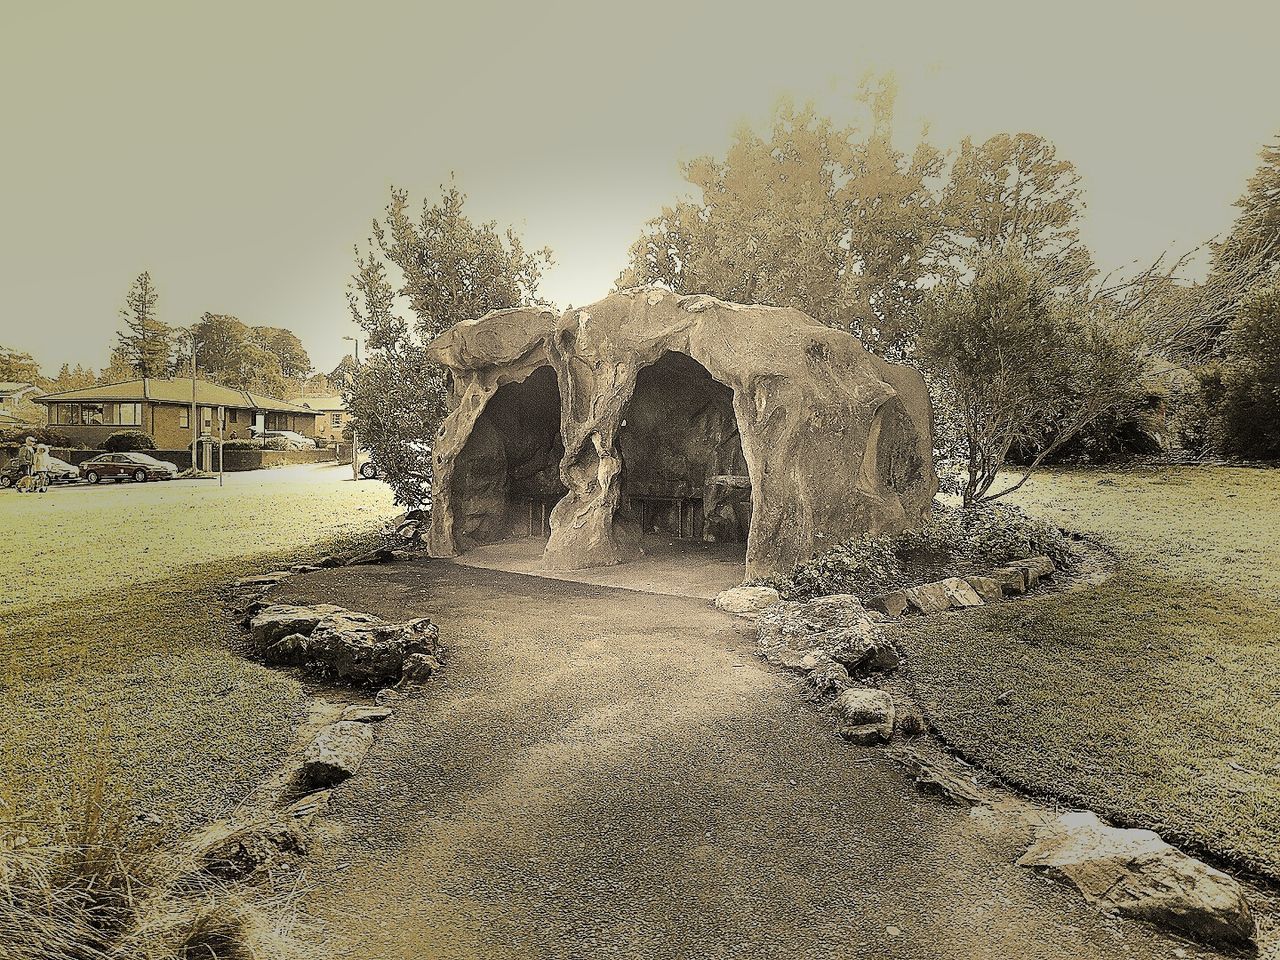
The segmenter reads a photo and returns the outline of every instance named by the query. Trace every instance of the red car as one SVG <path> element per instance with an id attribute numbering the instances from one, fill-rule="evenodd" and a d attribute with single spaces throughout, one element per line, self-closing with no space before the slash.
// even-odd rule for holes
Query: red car
<path id="1" fill-rule="evenodd" d="M 173 479 L 179 472 L 175 464 L 167 461 L 161 461 L 144 454 L 133 452 L 103 454 L 80 464 L 80 475 L 93 485 L 104 479 L 124 480 L 130 479 L 136 482 L 143 482 L 148 480 Z"/>

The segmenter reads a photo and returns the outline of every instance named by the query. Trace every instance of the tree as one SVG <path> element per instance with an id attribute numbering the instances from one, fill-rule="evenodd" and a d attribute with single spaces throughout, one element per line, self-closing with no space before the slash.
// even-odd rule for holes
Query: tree
<path id="1" fill-rule="evenodd" d="M 1211 411 L 1217 421 L 1214 429 L 1216 444 L 1223 453 L 1239 456 L 1270 459 L 1280 457 L 1280 276 L 1273 280 L 1258 283 L 1242 300 L 1230 331 L 1228 356 L 1222 365 L 1220 393 Z"/>
<path id="2" fill-rule="evenodd" d="M 0 345 L 0 381 L 37 384 L 42 382 L 39 364 L 35 360 L 30 354 Z"/>
<path id="3" fill-rule="evenodd" d="M 109 384 L 117 383 L 134 378 L 137 374 L 126 350 L 122 345 L 117 344 L 112 350 L 109 359 L 108 365 L 101 370 L 98 377 L 98 383 Z"/>
<path id="4" fill-rule="evenodd" d="M 864 138 L 853 128 L 839 128 L 808 106 L 798 109 L 786 101 L 776 110 L 767 139 L 745 127 L 739 130 L 723 161 L 704 156 L 683 165 L 684 178 L 698 191 L 696 199 L 679 202 L 646 224 L 618 284 L 660 283 L 679 293 L 709 293 L 727 300 L 797 307 L 828 324 L 856 333 L 872 350 L 899 356 L 909 348 L 923 280 L 933 263 L 943 219 L 928 182 L 942 172 L 943 155 L 922 138 L 909 157 L 892 146 L 896 89 L 891 77 L 864 83 L 860 97 L 871 117 L 871 128 Z"/>
<path id="5" fill-rule="evenodd" d="M 1070 161 L 1060 159 L 1053 143 L 1038 135 L 1001 133 L 976 146 L 968 137 L 963 140 L 941 202 L 947 216 L 950 253 L 963 260 L 997 251 L 1011 251 L 1038 263 L 1054 285 L 1076 288 L 1093 277 L 1092 257 L 1079 239 L 1078 226 L 1084 207 L 1080 175 Z"/>
<path id="6" fill-rule="evenodd" d="M 374 219 L 368 250 L 356 250 L 356 268 L 347 291 L 352 318 L 364 330 L 369 356 L 344 392 L 362 445 L 371 450 L 398 503 L 416 507 L 430 504 L 431 463 L 430 444 L 448 408 L 449 388 L 443 369 L 430 358 L 425 344 L 461 320 L 474 319 L 492 310 L 534 302 L 543 269 L 551 263 L 549 250 L 528 252 L 510 228 L 501 234 L 493 222 L 476 224 L 464 213 L 465 196 L 451 185 L 434 205 L 424 201 L 419 217 L 410 216 L 407 191 L 393 188 L 383 220 Z M 410 317 L 400 314 L 396 305 L 402 297 L 409 307 Z M 397 287 L 388 271 L 394 266 L 402 280 Z M 346 372 L 341 364 L 331 375 L 335 382 Z"/>
<path id="7" fill-rule="evenodd" d="M 253 326 L 248 329 L 248 338 L 251 343 L 275 356 L 279 365 L 281 376 L 289 380 L 303 381 L 312 373 L 312 362 L 300 339 L 292 331 L 285 328 L 266 326 Z"/>
<path id="8" fill-rule="evenodd" d="M 125 306 L 120 309 L 120 317 L 126 329 L 117 333 L 121 359 L 131 366 L 135 375 L 145 377 L 162 377 L 169 374 L 173 331 L 157 319 L 156 310 L 158 295 L 149 273 L 144 271 L 134 281 L 127 292 Z"/>
<path id="9" fill-rule="evenodd" d="M 274 395 L 286 390 L 279 359 L 275 354 L 254 342 L 251 329 L 234 316 L 205 312 L 191 330 L 195 340 L 196 369 L 203 377 L 225 386 Z M 186 350 L 188 373 L 190 349 L 189 345 Z"/>
<path id="10" fill-rule="evenodd" d="M 65 391 L 93 386 L 97 383 L 97 376 L 91 368 L 86 368 L 78 363 L 73 368 L 67 363 L 63 363 L 53 385 L 56 391 Z"/>
<path id="11" fill-rule="evenodd" d="M 1230 332 L 1237 309 L 1246 293 L 1266 280 L 1280 275 L 1280 137 L 1275 143 L 1266 145 L 1261 151 L 1259 167 L 1247 183 L 1245 191 L 1235 204 L 1239 212 L 1227 237 L 1213 246 L 1212 265 L 1207 284 L 1230 292 L 1233 296 L 1217 298 L 1221 309 L 1206 311 L 1203 323 L 1206 344 L 1211 352 L 1221 356 L 1231 349 L 1221 340 Z"/>
<path id="12" fill-rule="evenodd" d="M 973 279 L 953 278 L 929 293 L 924 306 L 918 353 L 955 416 L 959 459 L 964 463 L 963 497 L 966 508 L 993 501 L 1017 490 L 1050 455 L 1100 417 L 1134 401 L 1145 358 L 1122 296 L 1101 288 L 1086 294 L 1061 292 L 1047 267 L 1014 248 L 975 255 Z M 1014 443 L 1024 443 L 1039 451 L 1020 479 L 995 493 L 991 491 Z"/>

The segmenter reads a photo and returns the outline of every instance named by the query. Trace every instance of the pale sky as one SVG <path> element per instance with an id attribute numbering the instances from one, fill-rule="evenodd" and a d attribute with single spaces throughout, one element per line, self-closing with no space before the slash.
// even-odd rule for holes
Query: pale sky
<path id="1" fill-rule="evenodd" d="M 927 119 L 939 147 L 1000 132 L 1033 131 L 1053 139 L 1084 175 L 1089 207 L 1083 237 L 1106 268 L 1192 246 L 1225 229 L 1262 144 L 1280 132 L 1280 2 L 1040 3 L 561 3 L 551 2 L 427 4 L 36 2 L 5 1 L 0 16 L 0 93 L 4 173 L 0 196 L 0 344 L 30 351 L 52 376 L 62 361 L 104 366 L 126 289 L 137 272 L 150 269 L 160 291 L 161 320 L 189 325 L 206 309 L 297 331 L 320 370 L 333 367 L 354 331 L 343 301 L 353 242 L 363 239 L 394 182 L 420 200 L 454 173 L 474 216 L 515 224 L 531 247 L 552 246 L 557 262 L 541 292 L 560 306 L 588 303 L 608 293 L 643 222 L 683 191 L 677 162 L 702 153 L 722 153 L 739 121 L 762 122 L 783 93 L 853 117 L 852 94 L 867 69 L 898 74 L 903 139 Z"/>

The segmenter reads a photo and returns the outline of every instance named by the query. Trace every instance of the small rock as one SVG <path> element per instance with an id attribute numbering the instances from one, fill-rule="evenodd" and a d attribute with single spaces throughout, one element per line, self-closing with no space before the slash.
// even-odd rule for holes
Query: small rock
<path id="1" fill-rule="evenodd" d="M 374 737 L 369 724 L 350 721 L 338 721 L 322 728 L 304 754 L 301 773 L 305 782 L 312 786 L 324 787 L 331 786 L 348 778 L 356 773 L 373 742 Z"/>
<path id="2" fill-rule="evenodd" d="M 870 609 L 882 613 L 889 617 L 900 617 L 905 613 L 908 607 L 908 601 L 905 591 L 897 590 L 871 599 L 866 605 Z"/>
<path id="3" fill-rule="evenodd" d="M 347 561 L 346 566 L 357 565 L 367 565 L 380 564 L 390 562 L 393 558 L 392 553 L 392 549 L 388 547 L 379 547 L 364 554 L 359 555 Z"/>
<path id="4" fill-rule="evenodd" d="M 1039 830 L 1035 842 L 1017 863 L 1041 871 L 1076 886 L 1088 901 L 1104 909 L 1146 921 L 1216 947 L 1237 950 L 1256 949 L 1257 925 L 1239 884 L 1230 876 L 1178 851 L 1149 830 L 1115 828 L 1103 823 L 1092 812 L 1067 813 Z"/>
<path id="5" fill-rule="evenodd" d="M 965 578 L 965 581 L 978 596 L 985 602 L 993 602 L 1003 598 L 1003 591 L 1001 583 L 993 577 L 974 576 Z"/>
<path id="6" fill-rule="evenodd" d="M 947 595 L 953 608 L 961 609 L 975 607 L 983 605 L 983 600 L 971 586 L 963 579 L 957 577 L 944 579 L 941 584 Z"/>
<path id="7" fill-rule="evenodd" d="M 1000 585 L 1003 593 L 1013 595 L 1024 593 L 1028 587 L 1028 578 L 1026 570 L 1018 567 L 1007 566 L 994 571 L 992 576 Z"/>
<path id="8" fill-rule="evenodd" d="M 393 706 L 399 703 L 405 699 L 404 694 L 394 689 L 386 688 L 379 690 L 375 696 L 375 703 L 380 706 Z"/>
<path id="9" fill-rule="evenodd" d="M 715 606 L 723 612 L 746 617 L 755 617 L 762 611 L 779 603 L 780 597 L 777 589 L 761 586 L 739 586 L 721 592 L 715 599 Z"/>
<path id="10" fill-rule="evenodd" d="M 234 582 L 233 589 L 246 589 L 275 586 L 291 576 L 291 571 L 275 571 L 265 574 L 242 578 Z"/>
<path id="11" fill-rule="evenodd" d="M 411 541 L 418 537 L 419 533 L 419 524 L 415 521 L 409 521 L 396 528 L 396 535 L 400 540 Z"/>
<path id="12" fill-rule="evenodd" d="M 819 665 L 810 670 L 806 676 L 805 682 L 813 698 L 821 700 L 837 694 L 848 686 L 850 682 L 850 676 L 844 666 L 835 662 L 829 662 Z"/>
<path id="13" fill-rule="evenodd" d="M 329 555 L 325 555 L 314 562 L 320 567 L 328 569 L 344 566 L 345 562 L 342 558 Z"/>
<path id="14" fill-rule="evenodd" d="M 391 717 L 393 712 L 389 706 L 352 705 L 345 708 L 340 716 L 340 720 L 367 723 L 379 723 Z"/>
<path id="15" fill-rule="evenodd" d="M 298 574 L 315 572 L 324 568 L 316 564 L 304 563 L 299 563 L 290 567 L 290 572 L 294 574 Z"/>
<path id="16" fill-rule="evenodd" d="M 935 614 L 951 608 L 951 598 L 940 581 L 905 589 L 903 592 L 911 609 L 925 615 Z"/>
<path id="17" fill-rule="evenodd" d="M 202 872 L 224 880 L 242 880 L 271 867 L 282 854 L 306 855 L 307 851 L 306 838 L 298 827 L 291 823 L 274 819 L 266 822 L 249 824 L 245 826 L 223 825 L 212 830 L 212 837 L 199 853 Z"/>
<path id="18" fill-rule="evenodd" d="M 898 733 L 905 738 L 913 738 L 922 735 L 927 732 L 927 724 L 921 710 L 912 702 L 895 709 L 895 726 Z"/>
<path id="19" fill-rule="evenodd" d="M 874 673 L 887 673 L 897 670 L 901 664 L 901 658 L 895 646 L 884 637 L 877 635 L 866 635 L 852 629 L 830 632 L 840 639 L 832 655 L 834 659 L 845 667 L 851 676 L 859 677 Z"/>
<path id="20" fill-rule="evenodd" d="M 891 698 L 883 691 L 859 687 L 852 687 L 842 691 L 831 708 L 838 722 L 838 731 L 842 737 L 852 742 L 867 745 L 889 741 L 893 734 L 895 714 Z"/>

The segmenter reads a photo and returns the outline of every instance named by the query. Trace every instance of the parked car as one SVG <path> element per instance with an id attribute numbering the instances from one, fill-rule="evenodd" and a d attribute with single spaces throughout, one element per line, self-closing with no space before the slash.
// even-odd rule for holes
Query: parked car
<path id="1" fill-rule="evenodd" d="M 104 479 L 124 480 L 129 479 L 138 482 L 173 479 L 180 471 L 173 462 L 159 460 L 148 455 L 136 452 L 105 454 L 84 462 L 80 467 L 81 475 L 90 483 L 95 484 Z"/>
<path id="2" fill-rule="evenodd" d="M 371 458 L 360 465 L 358 473 L 363 479 L 376 479 L 380 476 L 376 461 Z"/>
<path id="3" fill-rule="evenodd" d="M 50 457 L 50 465 L 49 476 L 51 482 L 74 482 L 80 479 L 80 470 L 75 466 L 57 458 Z M 15 458 L 0 473 L 0 488 L 8 488 L 16 484 L 19 477 L 18 472 L 18 465 Z"/>
<path id="4" fill-rule="evenodd" d="M 256 439 L 269 440 L 275 438 L 283 439 L 291 450 L 314 449 L 318 446 L 315 440 L 293 431 L 261 431 L 253 430 L 253 435 Z"/>

